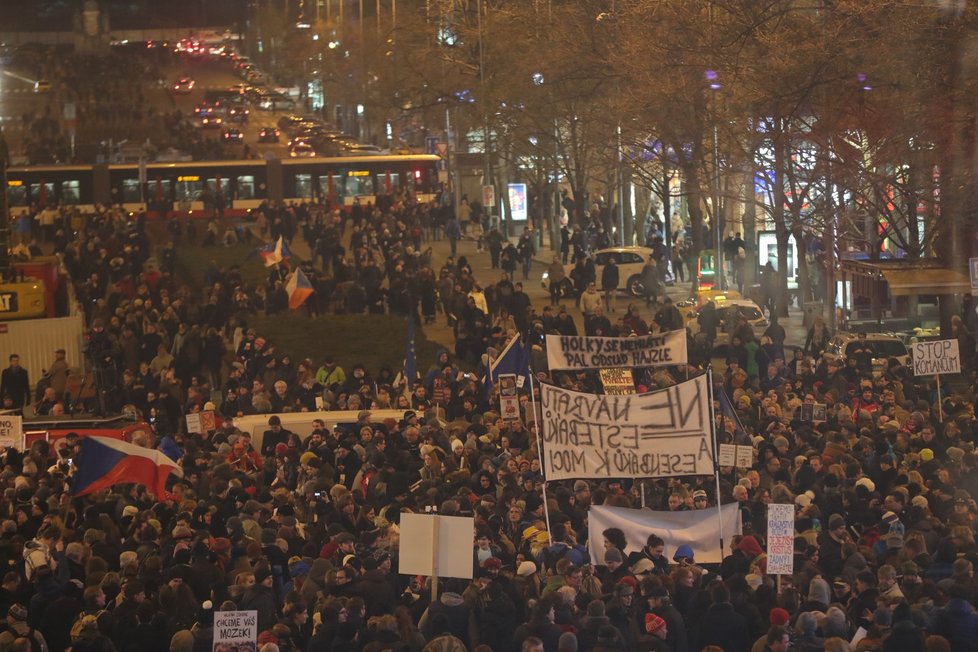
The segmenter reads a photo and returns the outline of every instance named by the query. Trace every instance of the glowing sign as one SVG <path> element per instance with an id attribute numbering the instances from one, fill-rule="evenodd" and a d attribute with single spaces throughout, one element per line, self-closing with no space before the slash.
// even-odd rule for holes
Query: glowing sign
<path id="1" fill-rule="evenodd" d="M 23 185 L 23 181 L 21 180 L 8 180 L 8 187 L 22 187 Z"/>
<path id="2" fill-rule="evenodd" d="M 177 179 L 178 182 L 199 182 L 201 177 L 194 175 L 188 176 L 178 176 Z"/>
<path id="3" fill-rule="evenodd" d="M 364 171 L 348 171 L 347 175 L 350 177 L 366 177 L 370 175 L 370 171 Z"/>

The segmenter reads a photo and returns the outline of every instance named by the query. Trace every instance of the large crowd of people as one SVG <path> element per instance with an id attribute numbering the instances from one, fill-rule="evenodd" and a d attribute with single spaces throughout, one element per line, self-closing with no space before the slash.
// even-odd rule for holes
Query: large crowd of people
<path id="1" fill-rule="evenodd" d="M 0 613 L 6 614 L 0 652 L 204 652 L 213 649 L 215 611 L 257 611 L 257 650 L 264 652 L 448 650 L 488 651 L 661 650 L 672 652 L 978 650 L 976 543 L 978 472 L 973 387 L 938 395 L 918 385 L 897 360 L 875 373 L 871 357 L 856 355 L 845 365 L 819 355 L 818 342 L 791 347 L 776 326 L 758 343 L 749 328 L 731 331 L 734 347 L 719 381 L 733 409 L 717 411 L 718 441 L 754 447 L 752 468 L 720 467 L 719 476 L 560 482 L 543 483 L 529 386 L 520 390 L 521 419 L 504 421 L 483 381 L 488 362 L 516 332 L 529 344 L 538 381 L 598 394 L 598 374 L 550 372 L 546 368 L 545 333 L 577 334 L 576 307 L 560 304 L 537 311 L 517 280 L 515 263 L 479 280 L 463 256 L 435 262 L 427 241 L 439 224 L 446 234 L 461 232 L 446 209 L 394 195 L 349 217 L 319 205 L 261 206 L 254 229 L 267 240 L 305 238 L 314 254 L 305 264 L 316 291 L 305 310 L 391 313 L 452 324 L 457 346 L 419 364 L 416 378 L 403 378 L 400 359 L 379 370 L 289 356 L 247 325 L 250 315 L 287 310 L 286 263 L 270 269 L 266 282 L 251 288 L 237 267 L 208 269 L 205 279 L 179 279 L 172 262 L 190 236 L 175 222 L 162 243 L 148 236 L 145 222 L 109 208 L 59 225 L 52 246 L 62 255 L 92 330 L 89 361 L 99 372 L 106 410 L 134 410 L 153 427 L 159 447 L 178 451 L 183 477 L 172 476 L 165 496 L 155 496 L 141 485 L 120 485 L 80 497 L 70 495 L 80 437 L 0 452 Z M 715 509 L 717 504 L 739 503 L 744 531 L 730 538 L 720 565 L 701 564 L 688 547 L 671 548 L 666 532 L 651 535 L 642 549 L 628 549 L 624 531 L 607 529 L 593 559 L 587 545 L 589 506 L 647 507 L 664 511 Z M 431 578 L 398 574 L 401 514 L 432 511 L 473 518 L 472 580 L 442 578 L 432 601 Z M 766 572 L 766 507 L 774 502 L 795 506 L 794 573 L 775 577 Z M 663 299 L 650 323 L 635 305 L 610 322 L 597 301 L 585 300 L 588 333 L 625 336 L 676 327 L 674 309 Z M 306 438 L 289 431 L 275 414 L 321 410 L 357 411 L 356 426 L 328 427 L 324 418 Z M 708 355 L 683 366 L 634 370 L 637 391 L 663 388 L 704 369 Z M 34 407 L 62 412 L 71 401 L 60 373 Z M 184 415 L 211 409 L 218 415 L 214 431 L 187 433 Z M 236 418 L 270 414 L 260 443 L 234 425 Z M 28 393 L 7 391 L 4 405 L 20 409 L 32 400 Z M 502 266 L 509 243 L 485 229 Z M 374 420 L 371 410 L 403 409 L 401 419 Z M 805 404 L 825 405 L 824 420 L 814 421 Z"/>

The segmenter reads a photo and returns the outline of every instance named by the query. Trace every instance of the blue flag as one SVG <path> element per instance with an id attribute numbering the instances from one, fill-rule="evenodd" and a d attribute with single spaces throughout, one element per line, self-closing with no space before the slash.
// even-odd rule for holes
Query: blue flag
<path id="1" fill-rule="evenodd" d="M 411 393 L 414 383 L 417 379 L 417 371 L 415 341 L 415 322 L 413 316 L 409 314 L 407 327 L 405 347 L 404 369 L 403 371 L 406 383 L 405 393 Z"/>
<path id="2" fill-rule="evenodd" d="M 716 385 L 716 396 L 719 402 L 720 410 L 724 417 L 731 419 L 735 425 L 735 441 L 742 442 L 750 442 L 751 438 L 747 434 L 722 385 Z"/>
<path id="3" fill-rule="evenodd" d="M 524 344 L 518 332 L 507 344 L 501 353 L 494 360 L 490 361 L 488 378 L 486 383 L 487 391 L 491 392 L 492 386 L 501 374 L 515 374 L 517 378 L 517 386 L 521 389 L 529 376 L 529 367 L 531 346 Z"/>

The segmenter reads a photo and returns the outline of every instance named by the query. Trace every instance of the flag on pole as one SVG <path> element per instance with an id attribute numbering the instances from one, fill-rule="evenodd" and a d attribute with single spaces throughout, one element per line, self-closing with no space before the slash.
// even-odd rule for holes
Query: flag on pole
<path id="1" fill-rule="evenodd" d="M 75 463 L 77 471 L 72 483 L 71 494 L 75 496 L 85 495 L 116 484 L 129 483 L 136 483 L 144 485 L 150 489 L 159 497 L 166 496 L 166 479 L 172 473 L 179 477 L 183 477 L 183 471 L 176 461 L 160 450 L 146 448 L 117 439 L 93 436 L 81 438 L 80 451 Z"/>
<path id="2" fill-rule="evenodd" d="M 517 378 L 517 386 L 521 389 L 529 376 L 529 364 L 531 347 L 524 344 L 518 332 L 507 344 L 501 353 L 489 363 L 489 373 L 486 381 L 487 391 L 491 393 L 491 388 L 500 374 L 515 374 Z"/>
<path id="3" fill-rule="evenodd" d="M 717 385 L 715 395 L 718 400 L 721 414 L 726 418 L 731 419 L 735 425 L 735 440 L 739 442 L 752 440 L 747 434 L 725 390 L 722 385 Z"/>
<path id="4" fill-rule="evenodd" d="M 270 243 L 260 248 L 258 252 L 263 260 L 266 267 L 273 266 L 280 263 L 285 260 L 290 258 L 291 253 L 281 235 L 275 243 Z"/>
<path id="5" fill-rule="evenodd" d="M 289 308 L 293 310 L 298 309 L 308 298 L 314 291 L 308 279 L 298 266 L 289 279 L 286 285 L 286 291 L 289 297 Z"/>
<path id="6" fill-rule="evenodd" d="M 409 316 L 407 322 L 407 328 L 405 340 L 405 353 L 403 367 L 401 371 L 396 375 L 393 381 L 394 388 L 404 383 L 403 396 L 410 397 L 413 389 L 413 385 L 418 379 L 417 370 L 415 340 L 416 332 L 415 322 L 412 316 Z"/>

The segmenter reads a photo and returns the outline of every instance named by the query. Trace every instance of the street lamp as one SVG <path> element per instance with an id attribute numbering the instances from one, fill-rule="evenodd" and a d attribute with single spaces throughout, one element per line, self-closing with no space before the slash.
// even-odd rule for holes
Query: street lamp
<path id="1" fill-rule="evenodd" d="M 718 125 L 717 116 L 713 115 L 712 143 L 713 155 L 713 174 L 711 195 L 714 242 L 714 275 L 717 289 L 723 290 L 726 285 L 725 274 L 721 257 L 720 204 L 720 173 L 718 135 Z M 706 70 L 705 75 L 709 90 L 715 92 L 722 88 L 717 71 L 713 70 Z M 715 98 L 710 103 L 715 115 L 716 102 Z M 713 98 L 712 92 L 708 97 Z"/>

